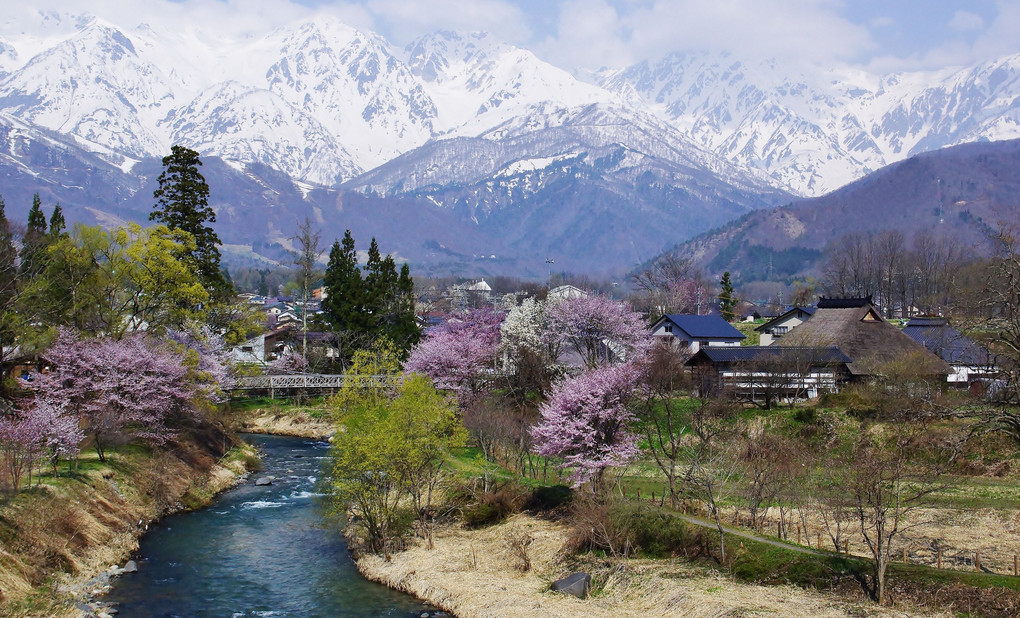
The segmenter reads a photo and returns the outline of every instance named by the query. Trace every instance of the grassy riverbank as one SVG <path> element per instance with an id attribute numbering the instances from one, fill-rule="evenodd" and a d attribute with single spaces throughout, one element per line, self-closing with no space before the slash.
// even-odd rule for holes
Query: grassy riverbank
<path id="1" fill-rule="evenodd" d="M 67 616 L 81 615 L 73 604 L 96 593 L 88 584 L 93 576 L 125 561 L 138 546 L 138 540 L 150 522 L 176 511 L 203 507 L 218 493 L 234 484 L 238 476 L 258 466 L 258 456 L 252 447 L 235 441 L 215 429 L 181 435 L 172 447 L 156 451 L 141 446 L 125 446 L 109 452 L 104 463 L 91 451 L 82 452 L 76 471 L 61 467 L 59 478 L 49 472 L 33 480 L 33 486 L 0 502 L 0 615 L 23 616 Z"/>

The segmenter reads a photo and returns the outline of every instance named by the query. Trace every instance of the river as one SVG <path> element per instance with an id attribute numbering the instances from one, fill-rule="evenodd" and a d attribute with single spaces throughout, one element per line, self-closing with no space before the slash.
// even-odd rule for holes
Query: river
<path id="1" fill-rule="evenodd" d="M 120 576 L 105 599 L 120 611 L 120 616 L 208 616 L 225 617 L 268 616 L 410 616 L 430 609 L 417 600 L 361 578 L 348 554 L 345 540 L 335 528 L 323 524 L 322 505 L 315 487 L 327 454 L 327 444 L 303 439 L 261 435 L 247 437 L 262 450 L 264 469 L 243 485 L 222 494 L 209 508 L 171 516 L 154 526 L 140 541 L 137 573 Z M 268 475 L 276 478 L 271 486 L 254 486 L 254 480 Z"/>

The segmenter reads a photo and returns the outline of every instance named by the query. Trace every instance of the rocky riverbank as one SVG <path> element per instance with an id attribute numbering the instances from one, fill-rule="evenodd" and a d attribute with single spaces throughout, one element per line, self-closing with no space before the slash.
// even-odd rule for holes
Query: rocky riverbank
<path id="1" fill-rule="evenodd" d="M 135 447 L 111 454 L 103 463 L 84 453 L 78 474 L 52 479 L 19 493 L 0 507 L 0 615 L 25 616 L 77 616 L 104 613 L 104 606 L 95 599 L 108 589 L 110 578 L 123 574 L 125 564 L 151 522 L 170 513 L 204 506 L 217 494 L 239 482 L 259 460 L 251 446 L 240 444 L 223 453 L 229 442 L 223 434 L 210 432 L 183 438 L 171 449 L 153 452 Z"/>
<path id="2" fill-rule="evenodd" d="M 858 603 L 836 596 L 789 586 L 763 586 L 739 583 L 726 576 L 681 560 L 612 560 L 589 557 L 568 560 L 560 553 L 568 532 L 563 525 L 526 515 L 517 515 L 501 525 L 475 530 L 452 526 L 437 531 L 433 551 L 421 544 L 391 556 L 389 562 L 376 555 L 361 556 L 356 563 L 364 577 L 416 596 L 461 618 L 490 617 L 512 618 L 537 616 L 583 618 L 599 615 L 618 617 L 751 615 L 761 613 L 788 616 L 806 616 L 913 615 L 900 609 L 890 611 L 865 601 Z M 549 591 L 551 582 L 579 569 L 592 574 L 595 591 L 585 600 Z M 526 573 L 520 570 L 521 561 L 507 540 L 524 532 L 533 538 L 527 551 L 532 567 Z"/>

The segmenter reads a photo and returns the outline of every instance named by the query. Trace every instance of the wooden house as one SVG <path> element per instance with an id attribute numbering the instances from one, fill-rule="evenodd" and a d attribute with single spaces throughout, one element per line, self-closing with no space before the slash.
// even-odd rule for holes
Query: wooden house
<path id="1" fill-rule="evenodd" d="M 803 307 L 797 306 L 755 328 L 755 331 L 760 333 L 760 345 L 765 346 L 771 345 L 774 341 L 789 333 L 789 331 L 801 324 L 813 315 L 816 309 L 815 307 Z"/>
<path id="2" fill-rule="evenodd" d="M 896 361 L 911 360 L 915 373 L 943 380 L 951 373 L 949 365 L 884 319 L 873 305 L 871 297 L 846 299 L 821 298 L 813 315 L 781 338 L 774 341 L 771 347 L 837 347 L 852 360 L 846 366 L 852 380 L 879 375 L 883 366 Z"/>
<path id="3" fill-rule="evenodd" d="M 696 354 L 701 348 L 720 346 L 738 346 L 746 336 L 718 315 L 707 315 L 667 314 L 658 319 L 651 327 L 651 333 L 658 341 L 667 341 L 676 346 L 687 349 L 691 354 Z"/>
<path id="4" fill-rule="evenodd" d="M 835 392 L 849 376 L 847 366 L 852 360 L 836 347 L 803 347 L 751 346 L 718 347 L 707 346 L 698 351 L 686 364 L 692 371 L 695 384 L 700 396 L 717 396 L 723 393 L 728 393 L 738 398 L 767 404 L 812 398 L 827 392 Z"/>
<path id="5" fill-rule="evenodd" d="M 998 370 L 991 352 L 951 326 L 945 317 L 916 317 L 910 319 L 902 332 L 949 364 L 952 370 L 948 377 L 949 385 L 962 388 L 967 388 L 974 384 L 994 379 Z"/>

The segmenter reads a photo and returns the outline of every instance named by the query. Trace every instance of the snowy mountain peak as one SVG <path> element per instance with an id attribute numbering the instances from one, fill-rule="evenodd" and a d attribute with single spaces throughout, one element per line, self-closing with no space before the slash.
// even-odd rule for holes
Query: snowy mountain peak
<path id="1" fill-rule="evenodd" d="M 494 39 L 488 33 L 482 32 L 461 33 L 450 31 L 439 31 L 432 34 L 421 37 L 407 46 L 405 52 L 410 70 L 417 76 L 428 82 L 443 81 L 467 70 L 509 46 Z"/>

